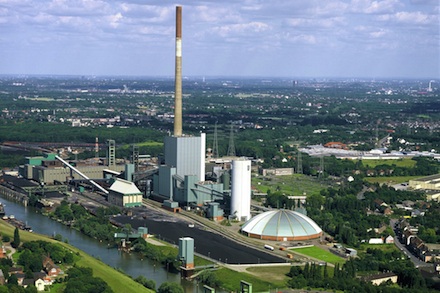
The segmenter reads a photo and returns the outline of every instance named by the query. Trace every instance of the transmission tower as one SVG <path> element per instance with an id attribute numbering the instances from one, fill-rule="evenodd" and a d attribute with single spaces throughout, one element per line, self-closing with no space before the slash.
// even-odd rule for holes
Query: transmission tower
<path id="1" fill-rule="evenodd" d="M 297 172 L 295 173 L 299 174 L 303 174 L 302 161 L 302 155 L 300 151 L 298 151 L 297 160 Z"/>
<path id="2" fill-rule="evenodd" d="M 213 151 L 212 149 L 213 158 L 218 158 L 219 156 L 218 140 L 217 123 L 216 121 L 215 125 L 214 132 Z"/>
<path id="3" fill-rule="evenodd" d="M 323 177 L 324 169 L 324 156 L 321 156 L 320 159 L 320 165 L 319 170 L 318 177 L 321 178 Z"/>
<path id="4" fill-rule="evenodd" d="M 228 156 L 235 157 L 236 155 L 234 141 L 233 125 L 231 122 L 230 134 L 228 150 Z"/>

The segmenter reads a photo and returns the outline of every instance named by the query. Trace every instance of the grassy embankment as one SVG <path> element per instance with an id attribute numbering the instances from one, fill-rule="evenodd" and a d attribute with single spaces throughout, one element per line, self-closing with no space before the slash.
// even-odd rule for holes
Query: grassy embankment
<path id="1" fill-rule="evenodd" d="M 94 276 L 102 278 L 115 292 L 154 292 L 149 290 L 133 280 L 128 276 L 112 268 L 99 260 L 88 255 L 84 252 L 68 244 L 54 240 L 46 236 L 35 233 L 31 233 L 24 231 L 20 231 L 20 237 L 23 242 L 41 240 L 59 244 L 75 253 L 80 255 L 80 259 L 76 263 L 77 266 L 89 267 L 93 269 Z M 214 272 L 223 283 L 224 288 L 231 291 L 233 290 L 238 291 L 240 286 L 240 280 L 244 280 L 253 284 L 254 290 L 261 291 L 266 291 L 270 288 L 285 288 L 288 277 L 284 275 L 289 271 L 290 267 L 258 267 L 246 269 L 251 273 L 237 272 L 226 268 L 222 268 Z M 6 234 L 12 237 L 15 228 L 1 220 L 0 223 L 0 232 Z M 196 266 L 201 266 L 211 264 L 211 262 L 196 255 L 195 260 Z M 63 289 L 53 288 L 54 293 Z M 172 248 L 167 246 L 166 249 L 177 249 L 173 247 Z"/>
<path id="2" fill-rule="evenodd" d="M 115 292 L 131 292 L 135 293 L 140 292 L 154 292 L 146 288 L 128 276 L 112 268 L 101 261 L 70 245 L 65 243 L 54 240 L 46 236 L 35 233 L 31 233 L 20 230 L 20 237 L 23 242 L 42 240 L 48 242 L 57 243 L 81 257 L 76 263 L 77 266 L 88 267 L 92 268 L 94 276 L 102 278 L 112 289 Z M 14 232 L 14 227 L 1 220 L 0 221 L 0 230 L 2 234 L 9 235 L 12 239 Z"/>

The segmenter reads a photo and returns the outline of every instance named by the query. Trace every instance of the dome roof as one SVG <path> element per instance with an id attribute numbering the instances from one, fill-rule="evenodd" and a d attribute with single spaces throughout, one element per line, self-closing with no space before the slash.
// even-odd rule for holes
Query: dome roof
<path id="1" fill-rule="evenodd" d="M 274 210 L 272 211 L 265 212 L 254 217 L 249 220 L 242 226 L 241 231 L 251 237 L 263 239 L 280 241 L 295 240 L 307 240 L 317 238 L 322 234 L 322 229 L 311 219 L 305 215 L 291 210 Z"/>

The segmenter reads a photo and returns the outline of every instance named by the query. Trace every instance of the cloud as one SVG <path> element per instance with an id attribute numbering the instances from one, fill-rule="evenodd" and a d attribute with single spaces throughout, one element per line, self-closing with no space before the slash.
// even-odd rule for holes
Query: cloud
<path id="1" fill-rule="evenodd" d="M 401 6 L 401 3 L 397 0 L 384 0 L 380 1 L 362 0 L 353 0 L 351 4 L 350 5 L 353 12 L 369 14 L 379 14 L 390 13 L 394 12 L 397 8 Z"/>
<path id="2" fill-rule="evenodd" d="M 248 23 L 236 24 L 214 27 L 212 31 L 222 37 L 230 37 L 239 35 L 243 36 L 244 35 L 252 35 L 261 33 L 270 29 L 270 26 L 264 23 L 260 22 L 252 22 Z"/>
<path id="3" fill-rule="evenodd" d="M 430 15 L 423 13 L 419 11 L 411 12 L 401 11 L 403 12 L 398 12 L 394 14 L 389 14 L 383 15 L 378 17 L 379 20 L 386 21 L 391 21 L 402 24 L 415 24 L 420 25 L 439 24 L 439 16 L 437 15 Z"/>
<path id="4" fill-rule="evenodd" d="M 426 64 L 425 59 L 438 59 L 439 23 L 439 9 L 438 0 L 299 0 L 295 1 L 277 0 L 244 0 L 240 1 L 194 0 L 183 4 L 183 50 L 198 61 L 184 59 L 189 74 L 192 69 L 200 71 L 196 63 L 209 64 L 212 51 L 229 66 L 215 67 L 236 72 L 239 61 L 259 70 L 270 67 L 284 67 L 293 53 L 302 58 L 301 62 L 306 66 L 307 59 L 319 66 L 327 59 L 355 62 L 362 52 L 369 51 L 377 60 L 392 53 L 397 56 L 410 56 L 421 64 Z M 0 57 L 0 74 L 15 66 L 11 60 L 20 60 L 21 56 L 15 53 L 17 47 L 26 55 L 42 52 L 46 55 L 66 54 L 65 60 L 72 60 L 81 55 L 92 63 L 96 59 L 114 60 L 114 64 L 127 62 L 128 56 L 135 56 L 140 60 L 134 60 L 132 66 L 149 63 L 148 69 L 153 73 L 161 68 L 167 53 L 174 54 L 175 10 L 174 2 L 159 0 L 0 0 L 0 52 L 10 52 Z M 75 48 L 75 56 L 66 57 L 71 52 L 65 48 Z M 59 66 L 61 71 L 68 61 L 61 60 Z M 85 64 L 81 68 L 94 68 L 99 65 Z M 430 72 L 439 72 L 435 65 L 430 65 Z M 275 72 L 289 72 L 289 67 Z M 104 68 L 112 68 L 113 61 Z M 114 72 L 118 71 L 120 67 L 114 66 Z M 307 70 L 314 70 L 310 63 Z"/>

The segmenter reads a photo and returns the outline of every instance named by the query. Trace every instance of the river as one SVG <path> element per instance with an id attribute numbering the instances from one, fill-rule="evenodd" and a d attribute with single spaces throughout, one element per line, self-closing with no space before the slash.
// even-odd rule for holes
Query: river
<path id="1" fill-rule="evenodd" d="M 180 274 L 171 273 L 166 271 L 160 264 L 156 265 L 151 261 L 147 259 L 141 260 L 136 255 L 132 254 L 123 253 L 115 248 L 108 249 L 107 245 L 85 235 L 58 222 L 54 221 L 39 213 L 35 208 L 29 207 L 24 207 L 23 205 L 10 201 L 5 198 L 1 198 L 1 202 L 5 205 L 5 211 L 7 215 L 13 215 L 19 220 L 25 222 L 32 227 L 33 231 L 37 233 L 52 236 L 56 234 L 62 235 L 63 239 L 67 239 L 70 244 L 97 258 L 112 267 L 123 271 L 134 278 L 140 276 L 144 276 L 148 279 L 155 280 L 157 289 L 163 283 L 168 281 L 180 283 L 184 288 L 186 293 L 191 293 L 197 291 L 197 286 L 191 282 L 180 278 Z"/>

